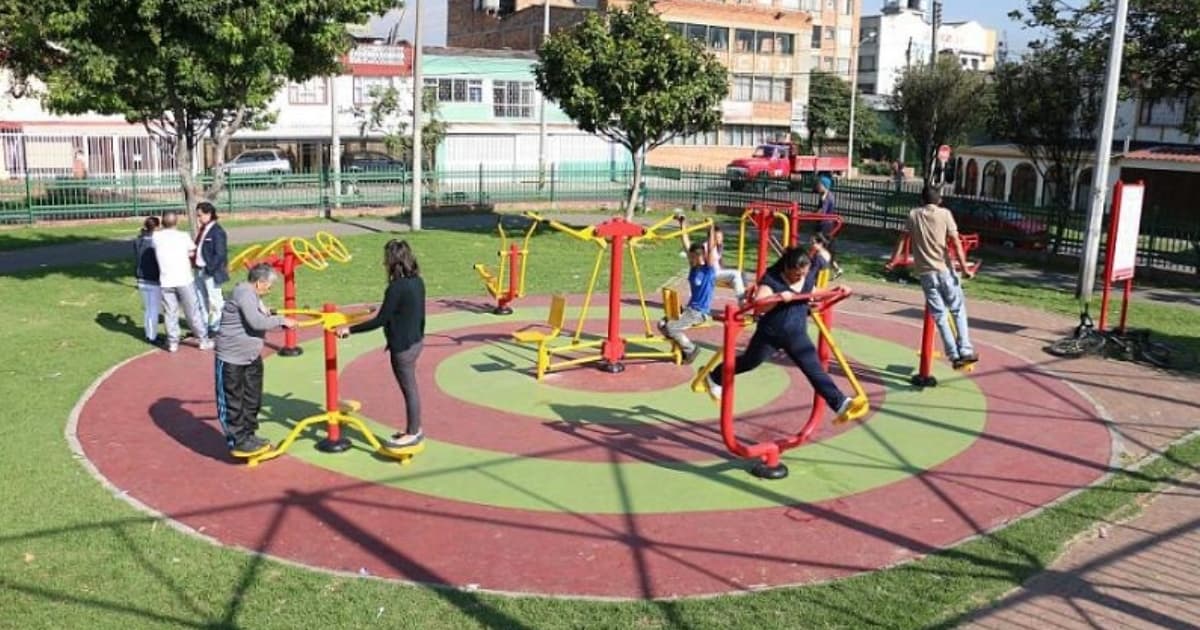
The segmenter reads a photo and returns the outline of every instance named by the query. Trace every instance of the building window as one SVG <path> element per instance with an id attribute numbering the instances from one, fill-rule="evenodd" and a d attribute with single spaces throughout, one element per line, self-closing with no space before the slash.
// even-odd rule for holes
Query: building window
<path id="1" fill-rule="evenodd" d="M 505 81 L 496 81 L 494 85 L 493 94 L 494 115 L 499 118 L 533 118 L 533 99 L 534 86 L 533 82 Z"/>
<path id="2" fill-rule="evenodd" d="M 369 77 L 355 76 L 353 79 L 353 101 L 355 105 L 368 105 L 373 103 L 392 86 L 391 79 L 387 77 Z"/>
<path id="3" fill-rule="evenodd" d="M 735 34 L 735 51 L 741 53 L 752 53 L 754 50 L 755 32 L 751 30 L 741 29 L 736 29 Z"/>
<path id="4" fill-rule="evenodd" d="M 834 67 L 834 58 L 831 56 L 826 56 L 822 58 L 822 68 L 827 71 L 833 71 Z"/>
<path id="5" fill-rule="evenodd" d="M 713 50 L 720 51 L 728 50 L 729 29 L 722 27 L 709 27 L 708 34 L 708 47 Z"/>
<path id="6" fill-rule="evenodd" d="M 831 27 L 823 29 L 824 37 L 825 40 L 834 40 L 836 33 L 836 29 Z"/>
<path id="7" fill-rule="evenodd" d="M 861 55 L 858 59 L 858 71 L 872 71 L 876 69 L 876 57 L 873 55 Z"/>
<path id="8" fill-rule="evenodd" d="M 425 78 L 424 83 L 426 90 L 435 94 L 439 102 L 461 102 L 478 103 L 482 102 L 482 79 Z"/>
<path id="9" fill-rule="evenodd" d="M 850 59 L 847 57 L 837 57 L 837 72 L 842 75 L 848 75 L 850 71 Z"/>
<path id="10" fill-rule="evenodd" d="M 314 78 L 302 83 L 294 83 L 289 86 L 289 104 L 298 105 L 320 105 L 327 104 L 327 87 L 328 83 L 326 78 Z"/>
<path id="11" fill-rule="evenodd" d="M 848 28 L 839 28 L 837 31 L 837 44 L 840 46 L 849 46 L 852 38 L 852 30 Z"/>
<path id="12" fill-rule="evenodd" d="M 1158 99 L 1156 100 L 1144 100 L 1140 102 L 1139 124 L 1145 126 L 1168 127 L 1177 127 L 1182 125 L 1187 113 L 1189 104 L 1187 99 Z"/>
<path id="13" fill-rule="evenodd" d="M 702 132 L 689 135 L 678 135 L 671 139 L 669 144 L 683 146 L 714 146 L 718 144 L 719 135 L 717 130 L 706 132 Z"/>
<path id="14" fill-rule="evenodd" d="M 790 102 L 792 97 L 792 79 L 780 77 L 736 75 L 733 78 L 733 89 L 732 100 L 739 102 Z"/>
<path id="15" fill-rule="evenodd" d="M 695 24 L 686 24 L 685 34 L 686 38 L 692 41 L 695 41 L 702 46 L 706 45 L 707 37 L 707 28 L 705 25 Z"/>
<path id="16" fill-rule="evenodd" d="M 842 13 L 845 15 L 852 15 L 854 7 L 854 0 L 843 0 L 843 9 Z"/>
<path id="17" fill-rule="evenodd" d="M 775 33 L 775 47 L 777 54 L 786 55 L 792 55 L 794 52 L 794 44 L 795 36 L 791 34 L 779 33 Z"/>
<path id="18" fill-rule="evenodd" d="M 811 48 L 820 48 L 821 46 L 822 26 L 813 26 L 812 29 Z"/>
<path id="19" fill-rule="evenodd" d="M 860 28 L 860 42 L 870 42 L 877 41 L 879 30 L 877 27 Z"/>
<path id="20" fill-rule="evenodd" d="M 876 86 L 872 83 L 860 83 L 859 87 L 861 94 L 874 95 Z"/>
<path id="21" fill-rule="evenodd" d="M 732 100 L 740 102 L 748 102 L 752 100 L 752 85 L 753 81 L 751 76 L 741 75 L 735 75 L 733 78 L 733 93 Z"/>
<path id="22" fill-rule="evenodd" d="M 790 137 L 790 129 L 786 127 L 777 127 L 746 125 L 727 125 L 723 131 L 724 144 L 732 146 L 754 146 L 759 144 L 783 141 L 787 142 Z"/>
<path id="23" fill-rule="evenodd" d="M 758 31 L 756 35 L 757 40 L 756 45 L 756 49 L 759 54 L 765 54 L 767 55 L 775 53 L 775 42 L 772 33 Z"/>

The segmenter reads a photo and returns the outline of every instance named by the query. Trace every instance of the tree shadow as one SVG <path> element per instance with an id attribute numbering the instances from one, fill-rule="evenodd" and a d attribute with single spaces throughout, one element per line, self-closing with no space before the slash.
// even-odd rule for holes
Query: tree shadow
<path id="1" fill-rule="evenodd" d="M 127 335 L 144 342 L 146 342 L 145 331 L 139 323 L 134 321 L 131 316 L 124 314 L 116 314 L 108 312 L 101 312 L 96 315 L 95 322 L 101 327 L 108 331 Z"/>

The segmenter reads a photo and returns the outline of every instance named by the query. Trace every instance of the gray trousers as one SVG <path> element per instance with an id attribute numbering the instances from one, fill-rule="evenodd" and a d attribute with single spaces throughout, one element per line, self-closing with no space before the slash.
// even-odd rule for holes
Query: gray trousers
<path id="1" fill-rule="evenodd" d="M 678 319 L 670 321 L 662 328 L 664 335 L 678 345 L 681 351 L 688 353 L 695 351 L 695 346 L 683 331 L 688 328 L 702 324 L 708 320 L 708 314 L 687 307 L 681 313 Z"/>
<path id="2" fill-rule="evenodd" d="M 390 352 L 390 360 L 394 375 L 405 399 L 406 422 L 406 434 L 413 435 L 421 432 L 421 407 L 416 376 L 416 364 L 423 347 L 423 342 L 418 342 L 404 351 L 398 352 Z"/>
<path id="3" fill-rule="evenodd" d="M 165 324 L 167 332 L 168 344 L 177 345 L 180 340 L 181 332 L 179 324 L 180 309 L 181 305 L 192 333 L 199 339 L 204 340 L 208 338 L 208 327 L 200 311 L 198 298 L 194 284 L 190 284 L 180 287 L 162 287 L 162 293 Z"/>

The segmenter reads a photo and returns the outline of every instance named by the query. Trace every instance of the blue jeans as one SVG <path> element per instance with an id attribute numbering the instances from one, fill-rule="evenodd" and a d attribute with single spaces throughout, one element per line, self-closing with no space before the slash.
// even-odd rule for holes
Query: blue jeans
<path id="1" fill-rule="evenodd" d="M 950 271 L 924 273 L 919 277 L 928 307 L 943 341 L 946 356 L 952 361 L 974 354 L 969 336 L 968 319 L 960 278 Z M 953 315 L 957 338 L 950 326 L 948 314 Z"/>

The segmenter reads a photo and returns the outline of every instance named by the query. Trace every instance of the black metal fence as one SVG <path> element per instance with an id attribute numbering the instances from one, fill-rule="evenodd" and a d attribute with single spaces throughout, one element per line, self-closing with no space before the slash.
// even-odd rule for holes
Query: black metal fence
<path id="1" fill-rule="evenodd" d="M 482 167 L 464 170 L 442 170 L 425 177 L 423 204 L 433 211 L 446 207 L 492 207 L 515 203 L 546 206 L 573 205 L 620 207 L 629 196 L 633 173 L 620 167 L 550 168 L 543 172 L 533 170 L 490 169 Z M 34 180 L 28 179 L 0 183 L 0 225 L 142 215 L 180 207 L 182 198 L 178 176 L 139 177 L 135 173 L 118 178 Z M 243 176 L 231 178 L 224 191 L 213 200 L 225 214 L 240 215 L 285 209 L 325 213 L 333 209 L 403 208 L 411 203 L 411 179 L 406 172 L 343 173 L 336 187 L 328 173 Z M 1071 256 L 1081 252 L 1086 220 L 1084 213 L 1013 204 L 996 200 L 947 196 L 944 204 L 954 212 L 962 232 L 977 232 L 986 243 Z M 741 191 L 732 190 L 724 172 L 650 167 L 644 180 L 642 202 L 651 207 L 685 207 L 738 213 L 754 200 L 795 202 L 808 211 L 818 204 L 809 181 L 759 181 Z M 849 225 L 891 232 L 902 230 L 909 211 L 919 204 L 920 182 L 898 185 L 889 181 L 843 180 L 834 185 L 837 211 Z M 1152 211 L 1143 214 L 1139 255 L 1143 266 L 1193 274 L 1200 266 L 1200 220 L 1184 224 L 1168 222 Z"/>

